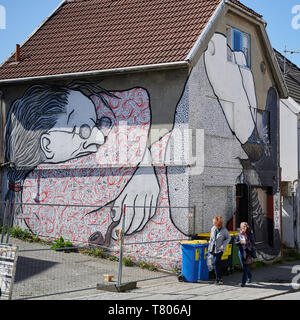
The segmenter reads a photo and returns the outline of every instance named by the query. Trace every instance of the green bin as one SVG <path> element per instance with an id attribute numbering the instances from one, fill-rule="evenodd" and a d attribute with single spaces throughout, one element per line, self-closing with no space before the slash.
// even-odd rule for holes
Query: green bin
<path id="1" fill-rule="evenodd" d="M 235 244 L 236 238 L 237 234 L 238 236 L 239 231 L 235 231 L 233 232 L 229 232 L 232 238 L 232 244 L 233 242 L 232 251 L 232 269 L 233 269 L 237 266 L 241 267 L 240 266 L 240 262 L 239 255 L 238 256 L 239 249 L 237 245 Z"/>

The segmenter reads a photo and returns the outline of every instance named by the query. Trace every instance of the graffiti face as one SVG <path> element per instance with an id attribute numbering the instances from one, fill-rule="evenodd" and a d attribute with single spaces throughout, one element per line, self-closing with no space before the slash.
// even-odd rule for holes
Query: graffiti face
<path id="1" fill-rule="evenodd" d="M 45 162 L 54 163 L 63 162 L 78 157 L 97 152 L 99 146 L 103 144 L 105 140 L 105 136 L 101 130 L 100 124 L 97 119 L 95 107 L 92 101 L 80 92 L 71 90 L 69 94 L 68 99 L 68 103 L 65 108 L 65 112 L 60 114 L 54 127 L 41 136 L 41 146 L 46 158 Z"/>

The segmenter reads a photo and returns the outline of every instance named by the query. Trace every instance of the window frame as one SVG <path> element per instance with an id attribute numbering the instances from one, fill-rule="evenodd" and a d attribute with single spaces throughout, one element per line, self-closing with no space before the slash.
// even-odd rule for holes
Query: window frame
<path id="1" fill-rule="evenodd" d="M 269 110 L 265 110 L 257 108 L 251 108 L 255 113 L 253 114 L 256 126 L 258 136 L 266 145 L 270 145 L 272 143 L 271 138 L 271 114 Z M 267 140 L 263 139 L 265 134 L 266 134 Z M 265 133 L 264 130 L 268 130 Z M 266 122 L 265 124 L 264 126 L 264 122 Z"/>
<path id="2" fill-rule="evenodd" d="M 246 68 L 251 69 L 251 44 L 252 46 L 251 39 L 251 35 L 234 27 L 227 25 L 226 29 L 227 39 L 227 45 L 231 46 L 230 47 L 230 49 L 228 48 L 229 51 L 231 49 L 232 53 L 231 51 L 230 55 L 228 51 L 227 56 L 227 60 L 233 63 L 236 63 L 233 61 L 233 57 L 232 52 L 235 51 L 240 51 L 244 53 L 246 55 L 245 51 L 243 49 L 248 49 L 248 57 L 247 66 L 240 66 Z M 243 47 L 243 48 L 239 50 L 234 50 L 235 45 L 234 41 L 234 32 L 240 33 L 243 44 L 245 35 L 248 39 L 248 48 Z"/>

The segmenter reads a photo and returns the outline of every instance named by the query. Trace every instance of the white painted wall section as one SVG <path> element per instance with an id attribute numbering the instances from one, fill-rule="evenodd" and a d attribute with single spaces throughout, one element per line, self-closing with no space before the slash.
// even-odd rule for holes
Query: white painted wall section
<path id="1" fill-rule="evenodd" d="M 300 111 L 300 106 L 292 98 L 280 100 L 280 165 L 282 169 L 282 181 L 288 181 L 292 182 L 298 179 L 298 135 L 297 120 L 297 116 Z"/>

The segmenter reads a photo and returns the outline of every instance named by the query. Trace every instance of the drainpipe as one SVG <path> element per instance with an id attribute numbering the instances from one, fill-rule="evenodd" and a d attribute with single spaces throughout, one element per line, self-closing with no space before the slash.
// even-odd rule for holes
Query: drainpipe
<path id="1" fill-rule="evenodd" d="M 292 194 L 293 198 L 293 223 L 294 241 L 294 246 L 297 252 L 299 250 L 298 241 L 298 201 L 298 191 L 297 193 L 298 187 L 299 179 L 297 179 L 293 181 L 293 190 Z"/>
<path id="2" fill-rule="evenodd" d="M 282 226 L 283 228 L 282 221 L 282 210 L 283 206 L 282 199 L 282 169 L 280 166 L 280 182 L 279 180 L 280 186 L 280 245 L 281 257 L 283 257 L 283 235 Z"/>

